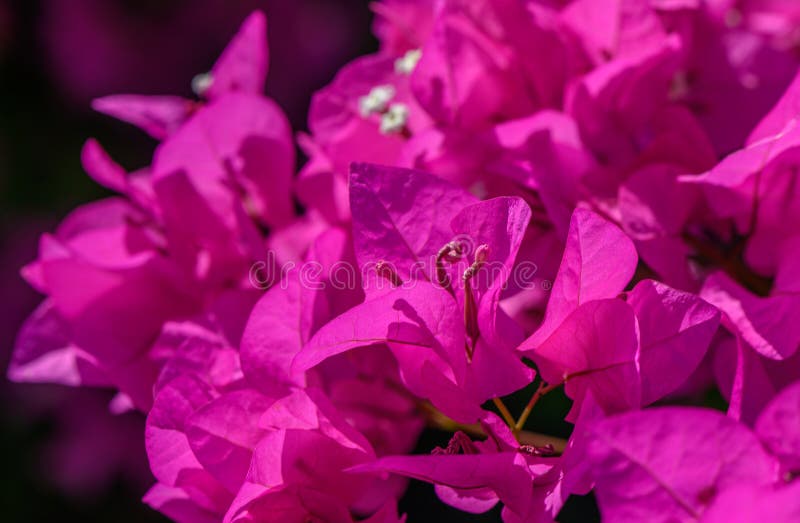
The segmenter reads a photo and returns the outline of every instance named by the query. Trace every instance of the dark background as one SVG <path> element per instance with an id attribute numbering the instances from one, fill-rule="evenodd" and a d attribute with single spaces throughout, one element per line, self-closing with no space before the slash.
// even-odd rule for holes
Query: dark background
<path id="1" fill-rule="evenodd" d="M 311 94 L 330 81 L 337 69 L 354 57 L 378 49 L 369 29 L 372 17 L 364 0 L 0 0 L 0 281 L 0 367 L 6 368 L 16 330 L 40 299 L 18 276 L 19 267 L 35 258 L 39 234 L 51 230 L 73 207 L 108 195 L 81 171 L 79 151 L 86 138 L 97 137 L 117 160 L 130 170 L 148 165 L 155 143 L 137 129 L 91 112 L 89 104 L 92 98 L 115 93 L 173 94 L 190 95 L 190 79 L 196 74 L 208 70 L 243 18 L 254 8 L 264 9 L 269 18 L 270 68 L 267 91 L 287 112 L 295 130 L 303 130 Z M 4 378 L 0 383 L 0 521 L 11 523 L 66 522 L 157 522 L 166 520 L 139 501 L 151 482 L 142 441 L 143 420 L 137 413 L 114 417 L 107 412 L 111 393 L 51 386 L 10 384 Z M 412 521 L 499 521 L 499 510 L 478 517 L 450 510 L 436 499 L 431 486 L 414 482 L 401 505 Z M 553 430 L 565 408 L 565 400 L 556 396 L 540 407 L 532 425 Z M 592 500 L 572 501 L 562 516 L 563 521 L 593 521 Z M 420 452 L 447 443 L 448 434 L 428 433 L 420 443 Z"/>

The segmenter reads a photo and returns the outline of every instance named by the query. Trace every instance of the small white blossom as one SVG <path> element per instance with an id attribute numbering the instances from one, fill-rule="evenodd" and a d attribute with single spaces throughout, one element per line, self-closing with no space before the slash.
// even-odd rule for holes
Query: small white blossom
<path id="1" fill-rule="evenodd" d="M 191 82 L 191 88 L 194 93 L 199 97 L 203 97 L 205 94 L 211 87 L 214 81 L 214 79 L 211 73 L 204 73 L 194 76 Z"/>
<path id="2" fill-rule="evenodd" d="M 359 111 L 362 117 L 367 117 L 372 114 L 381 113 L 385 111 L 389 103 L 395 95 L 395 90 L 393 86 L 389 85 L 383 85 L 372 88 L 368 94 L 359 98 L 358 103 L 359 107 Z"/>
<path id="3" fill-rule="evenodd" d="M 409 115 L 409 109 L 405 104 L 399 103 L 393 103 L 381 117 L 380 128 L 380 133 L 385 134 L 396 133 L 402 131 L 405 127 L 407 123 Z"/>
<path id="4" fill-rule="evenodd" d="M 421 49 L 413 49 L 408 51 L 401 57 L 394 61 L 394 66 L 395 72 L 398 74 L 408 75 L 412 73 L 420 59 L 422 55 Z"/>

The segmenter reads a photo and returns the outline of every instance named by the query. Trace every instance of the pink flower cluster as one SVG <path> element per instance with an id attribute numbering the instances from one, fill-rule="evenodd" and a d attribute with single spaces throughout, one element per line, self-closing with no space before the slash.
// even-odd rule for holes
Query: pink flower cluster
<path id="1" fill-rule="evenodd" d="M 502 503 L 505 523 L 554 521 L 569 496 L 594 492 L 605 522 L 800 522 L 800 209 L 800 5 L 770 0 L 385 0 L 374 4 L 380 52 L 350 62 L 311 102 L 308 133 L 296 140 L 309 159 L 296 174 L 293 134 L 280 108 L 262 93 L 268 66 L 265 16 L 253 13 L 210 72 L 193 79 L 197 99 L 123 95 L 96 100 L 95 109 L 140 127 L 161 142 L 149 167 L 128 173 L 91 140 L 81 156 L 88 175 L 120 195 L 80 207 L 41 240 L 39 256 L 22 275 L 47 298 L 22 328 L 8 375 L 14 380 L 115 387 L 114 410 L 139 409 L 148 413 L 145 444 L 156 483 L 144 501 L 179 522 L 400 522 L 396 504 L 410 477 L 433 483 L 443 503 L 476 514 Z M 525 429 L 540 398 L 558 389 L 573 402 L 565 419 L 575 427 L 567 442 Z M 411 455 L 425 425 L 454 432 L 449 446 Z M 687 405 L 711 387 L 727 401 L 727 412 Z M 502 399 L 524 390 L 527 407 L 513 413 Z M 521 265 L 535 269 L 524 282 L 512 276 Z M 254 285 L 254 266 L 272 275 Z M 347 285 L 336 275 L 349 266 Z"/>

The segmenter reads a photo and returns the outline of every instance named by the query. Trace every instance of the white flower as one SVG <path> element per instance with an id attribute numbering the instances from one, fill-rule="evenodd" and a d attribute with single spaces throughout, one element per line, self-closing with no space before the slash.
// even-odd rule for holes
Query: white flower
<path id="1" fill-rule="evenodd" d="M 369 93 L 365 96 L 360 97 L 358 101 L 359 111 L 362 117 L 367 117 L 372 114 L 377 113 L 383 113 L 386 109 L 389 103 L 395 95 L 395 90 L 393 86 L 389 85 L 383 85 L 372 88 Z"/>
<path id="2" fill-rule="evenodd" d="M 382 115 L 380 125 L 380 133 L 385 134 L 396 133 L 402 131 L 405 127 L 407 123 L 409 115 L 409 109 L 405 104 L 399 103 L 395 103 L 390 105 L 387 111 Z"/>
<path id="3" fill-rule="evenodd" d="M 394 66 L 395 72 L 398 74 L 408 75 L 412 73 L 420 59 L 422 55 L 421 49 L 413 49 L 408 51 L 401 57 L 394 61 Z"/>
<path id="4" fill-rule="evenodd" d="M 211 73 L 203 73 L 195 76 L 194 77 L 191 82 L 191 88 L 194 93 L 199 97 L 203 97 L 208 90 L 213 85 L 214 79 Z"/>

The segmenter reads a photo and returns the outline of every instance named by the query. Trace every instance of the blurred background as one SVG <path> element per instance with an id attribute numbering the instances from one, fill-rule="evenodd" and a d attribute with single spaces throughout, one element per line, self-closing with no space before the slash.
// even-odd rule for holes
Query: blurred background
<path id="1" fill-rule="evenodd" d="M 0 366 L 4 374 L 17 329 L 41 299 L 18 276 L 19 267 L 35 258 L 39 234 L 50 230 L 75 206 L 108 195 L 81 171 L 79 152 L 86 138 L 98 137 L 114 157 L 130 170 L 148 165 L 155 143 L 140 131 L 90 111 L 91 99 L 114 93 L 173 94 L 191 96 L 190 81 L 195 74 L 207 71 L 247 13 L 259 7 L 268 14 L 271 63 L 267 91 L 287 112 L 295 130 L 304 130 L 311 93 L 328 83 L 338 69 L 354 57 L 378 49 L 369 29 L 372 17 L 366 0 L 0 0 L 0 277 Z M 0 519 L 4 522 L 160 522 L 167 521 L 139 501 L 151 482 L 143 446 L 143 418 L 136 414 L 113 416 L 108 412 L 109 392 L 39 385 L 13 385 L 2 379 L 0 385 Z M 450 511 L 435 498 L 430 485 L 414 484 L 400 507 L 410 513 L 409 521 L 499 521 L 499 510 L 479 517 Z M 591 500 L 571 502 L 563 521 L 592 521 L 594 513 Z M 428 433 L 419 446 L 423 452 L 447 442 L 448 434 Z M 558 418 L 540 420 L 551 429 Z M 564 402 L 542 412 L 563 410 Z"/>

